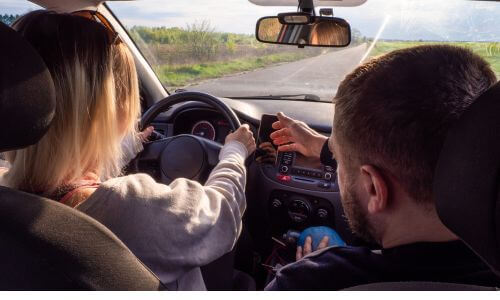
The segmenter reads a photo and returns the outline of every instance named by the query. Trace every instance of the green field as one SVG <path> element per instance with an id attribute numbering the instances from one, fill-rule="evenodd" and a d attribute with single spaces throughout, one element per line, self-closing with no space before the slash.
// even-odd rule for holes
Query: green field
<path id="1" fill-rule="evenodd" d="M 379 41 L 374 47 L 369 56 L 376 56 L 387 53 L 394 50 L 406 48 L 420 45 L 429 44 L 448 44 L 452 45 L 465 47 L 470 49 L 481 56 L 490 63 L 491 66 L 499 79 L 500 77 L 500 42 L 434 42 L 400 41 Z"/>
<path id="2" fill-rule="evenodd" d="M 155 71 L 164 85 L 168 87 L 181 87 L 202 80 L 212 78 L 218 78 L 230 74 L 253 70 L 275 64 L 299 60 L 310 56 L 305 52 L 285 52 L 256 57 L 250 57 L 231 60 L 196 64 L 176 65 L 172 66 L 168 65 L 162 65 L 155 67 Z"/>
<path id="3" fill-rule="evenodd" d="M 129 29 L 131 35 L 151 63 L 154 69 L 163 85 L 170 89 L 174 89 L 197 83 L 205 79 L 216 78 L 241 72 L 253 70 L 281 63 L 290 62 L 321 54 L 321 49 L 301 49 L 259 43 L 252 34 L 238 34 L 223 32 L 216 32 L 209 22 L 205 21 L 186 25 L 186 28 L 173 28 L 157 27 L 153 28 L 140 26 L 136 26 Z"/>
<path id="4" fill-rule="evenodd" d="M 187 25 L 185 28 L 146 27 L 140 26 L 129 28 L 131 35 L 146 56 L 165 87 L 169 89 L 175 89 L 198 83 L 206 79 L 217 78 L 238 73 L 267 67 L 281 63 L 291 62 L 319 55 L 326 49 L 314 48 L 299 49 L 295 47 L 264 44 L 257 41 L 252 34 L 238 34 L 223 32 L 216 32 L 209 22 L 204 21 Z M 500 43 L 479 43 L 455 42 L 450 44 L 467 47 L 485 58 L 491 65 L 498 77 L 500 77 Z M 404 41 L 378 41 L 369 56 L 377 56 L 395 50 L 425 44 L 434 44 L 438 42 Z M 353 45 L 359 44 L 367 39 L 357 37 L 353 41 Z"/>
<path id="5" fill-rule="evenodd" d="M 304 49 L 299 50 L 295 49 L 291 52 L 279 52 L 271 54 L 259 56 L 252 56 L 211 62 L 197 63 L 190 63 L 178 65 L 165 64 L 157 65 L 155 70 L 161 81 L 166 87 L 173 88 L 182 87 L 205 79 L 216 78 L 245 71 L 249 71 L 269 66 L 280 63 L 295 61 L 313 56 L 317 53 L 311 53 Z M 451 42 L 447 44 L 465 47 L 469 48 L 487 60 L 499 79 L 500 77 L 500 43 L 474 42 Z M 387 53 L 394 50 L 427 44 L 437 44 L 437 42 L 395 41 L 378 41 L 370 54 L 371 57 Z"/>
<path id="6" fill-rule="evenodd" d="M 211 62 L 197 63 L 188 63 L 179 65 L 163 64 L 155 66 L 155 70 L 163 84 L 169 88 L 176 88 L 199 82 L 206 79 L 215 78 L 237 73 L 266 67 L 280 63 L 295 61 L 313 56 L 317 53 L 311 53 L 304 49 L 299 50 L 295 49 L 291 52 L 281 52 L 259 56 L 252 56 Z M 500 77 L 500 43 L 474 42 L 449 42 L 448 44 L 465 47 L 469 48 L 487 60 L 499 79 Z M 437 42 L 397 41 L 379 41 L 374 47 L 370 55 L 371 57 L 381 55 L 394 50 L 427 44 L 437 44 Z"/>

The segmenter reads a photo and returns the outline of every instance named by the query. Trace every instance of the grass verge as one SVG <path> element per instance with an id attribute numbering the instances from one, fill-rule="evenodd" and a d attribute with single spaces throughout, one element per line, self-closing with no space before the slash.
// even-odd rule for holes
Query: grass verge
<path id="1" fill-rule="evenodd" d="M 168 87 L 181 87 L 191 83 L 197 82 L 204 79 L 217 78 L 227 75 L 245 71 L 249 71 L 279 63 L 296 61 L 310 56 L 310 54 L 303 52 L 287 52 L 283 53 L 272 54 L 259 57 L 251 57 L 225 61 L 185 65 L 170 66 L 168 65 L 162 65 L 155 67 L 156 73 L 163 84 Z"/>

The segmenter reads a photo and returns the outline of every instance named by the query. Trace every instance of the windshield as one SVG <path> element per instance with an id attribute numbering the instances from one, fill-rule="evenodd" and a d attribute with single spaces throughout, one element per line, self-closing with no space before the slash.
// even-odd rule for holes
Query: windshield
<path id="1" fill-rule="evenodd" d="M 370 0 L 358 7 L 333 7 L 334 16 L 346 19 L 351 25 L 353 36 L 351 45 L 346 48 L 299 48 L 295 46 L 264 44 L 255 39 L 255 23 L 261 17 L 296 11 L 296 7 L 267 7 L 254 5 L 246 0 L 227 0 L 207 1 L 203 0 L 181 1 L 146 0 L 134 2 L 108 2 L 109 6 L 126 27 L 129 33 L 153 68 L 162 83 L 169 92 L 179 89 L 202 91 L 216 96 L 229 97 L 311 94 L 322 101 L 331 101 L 341 80 L 360 63 L 368 58 L 401 48 L 430 43 L 442 42 L 469 47 L 490 62 L 498 77 L 500 72 L 500 3 L 476 1 L 394 0 Z"/>

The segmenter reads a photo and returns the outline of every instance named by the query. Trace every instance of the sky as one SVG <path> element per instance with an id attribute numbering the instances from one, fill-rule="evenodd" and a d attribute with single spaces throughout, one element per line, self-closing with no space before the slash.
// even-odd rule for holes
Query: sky
<path id="1" fill-rule="evenodd" d="M 364 36 L 374 37 L 384 22 L 388 22 L 380 37 L 384 39 L 423 40 L 500 41 L 500 3 L 458 0 L 369 0 L 364 4 L 358 7 L 340 7 L 334 8 L 334 16 L 347 19 L 352 27 L 361 31 Z M 246 0 L 142 0 L 138 1 L 115 2 L 108 4 L 125 25 L 130 26 L 136 25 L 178 27 L 184 27 L 188 24 L 208 20 L 217 31 L 254 34 L 255 24 L 260 17 L 274 15 L 280 12 L 296 11 L 296 7 L 257 6 Z M 0 14 L 9 13 L 22 14 L 37 7 L 24 0 L 0 0 Z"/>

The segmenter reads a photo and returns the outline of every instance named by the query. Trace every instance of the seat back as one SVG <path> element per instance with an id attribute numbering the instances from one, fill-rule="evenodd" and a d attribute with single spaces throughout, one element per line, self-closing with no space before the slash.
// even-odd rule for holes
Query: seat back
<path id="1" fill-rule="evenodd" d="M 375 283 L 356 286 L 351 288 L 345 289 L 345 291 L 496 291 L 497 289 L 493 287 L 488 287 L 471 285 L 450 283 L 432 282 L 381 282 L 379 283 Z"/>
<path id="2" fill-rule="evenodd" d="M 2 268 L 0 275 L 0 290 L 163 290 L 163 285 L 131 252 L 113 233 L 95 220 L 76 210 L 51 200 L 3 187 L 0 187 L 0 262 Z"/>
<path id="3" fill-rule="evenodd" d="M 98 222 L 82 213 L 51 200 L 0 186 L 0 290 L 161 290 L 165 288 L 155 275 L 150 272 L 115 235 Z M 0 40 L 3 45 L 0 49 L 0 152 L 29 146 L 37 142 L 48 130 L 55 111 L 55 95 L 54 86 L 49 72 L 43 61 L 32 47 L 17 33 L 6 25 L 0 23 Z"/>
<path id="4" fill-rule="evenodd" d="M 474 251 L 500 276 L 500 110 L 500 83 L 497 83 L 473 103 L 450 130 L 443 146 L 435 173 L 434 190 L 438 214 L 444 224 L 458 236 Z"/>
<path id="5" fill-rule="evenodd" d="M 45 134 L 55 113 L 55 94 L 54 85 L 49 71 L 36 51 L 16 32 L 0 21 L 0 40 L 2 45 L 0 49 L 0 152 L 21 148 L 34 144 Z"/>

